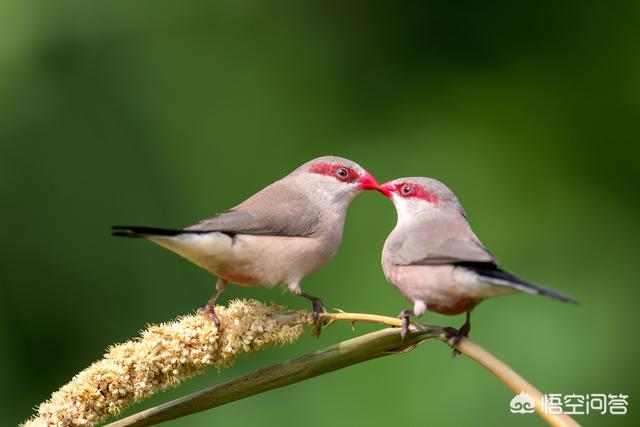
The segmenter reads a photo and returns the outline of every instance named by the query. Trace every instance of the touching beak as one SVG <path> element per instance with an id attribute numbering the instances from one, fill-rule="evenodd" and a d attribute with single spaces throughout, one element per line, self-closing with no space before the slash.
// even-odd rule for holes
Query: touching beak
<path id="1" fill-rule="evenodd" d="M 392 182 L 388 182 L 386 183 L 381 185 L 377 187 L 377 190 L 385 196 L 389 198 L 392 198 L 394 187 Z"/>
<path id="2" fill-rule="evenodd" d="M 369 173 L 369 172 L 365 171 L 360 175 L 356 189 L 361 190 L 371 190 L 378 189 L 379 185 L 375 178 Z"/>

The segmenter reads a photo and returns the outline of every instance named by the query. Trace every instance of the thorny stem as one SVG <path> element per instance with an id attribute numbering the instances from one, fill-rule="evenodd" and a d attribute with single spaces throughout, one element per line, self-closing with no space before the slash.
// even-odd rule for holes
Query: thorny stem
<path id="1" fill-rule="evenodd" d="M 259 370 L 236 379 L 206 389 L 132 415 L 107 425 L 107 427 L 146 426 L 188 415 L 301 381 L 355 364 L 380 357 L 410 351 L 425 340 L 436 338 L 452 346 L 452 336 L 446 328 L 421 324 L 412 323 L 409 335 L 402 341 L 399 329 L 385 329 L 357 337 L 303 356 Z M 566 414 L 552 415 L 541 410 L 542 393 L 520 376 L 514 370 L 468 338 L 463 338 L 455 345 L 456 349 L 482 365 L 516 393 L 526 392 L 537 402 L 535 408 L 539 415 L 551 426 L 578 426 L 576 422 Z M 320 323 L 326 325 L 338 320 L 353 322 L 360 321 L 382 324 L 395 327 L 401 327 L 401 319 L 371 314 L 338 312 L 340 313 L 321 313 Z"/>

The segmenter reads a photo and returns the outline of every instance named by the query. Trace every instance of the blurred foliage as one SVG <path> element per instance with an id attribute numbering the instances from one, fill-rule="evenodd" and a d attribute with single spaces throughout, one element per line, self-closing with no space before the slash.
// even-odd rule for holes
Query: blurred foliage
<path id="1" fill-rule="evenodd" d="M 458 193 L 478 235 L 510 271 L 579 298 L 580 307 L 525 295 L 485 301 L 475 312 L 472 336 L 548 393 L 630 393 L 630 414 L 624 417 L 591 415 L 577 418 L 586 425 L 637 425 L 638 367 L 637 308 L 638 176 L 640 104 L 640 2 L 367 2 L 224 1 L 218 2 L 0 0 L 0 187 L 2 191 L 0 334 L 2 424 L 13 425 L 31 415 L 31 409 L 79 370 L 100 357 L 108 344 L 132 337 L 147 323 L 167 320 L 203 305 L 213 290 L 214 278 L 178 257 L 146 242 L 110 238 L 108 225 L 122 223 L 176 227 L 230 207 L 314 156 L 332 153 L 356 160 L 383 181 L 398 176 L 426 175 L 442 179 Z M 445 345 L 428 343 L 410 354 L 378 360 L 167 424 L 172 425 L 327 425 L 541 425 L 535 417 L 509 414 L 508 404 L 513 395 L 483 369 L 465 358 L 452 359 Z M 303 289 L 322 297 L 329 307 L 394 315 L 408 305 L 384 279 L 379 262 L 381 247 L 396 218 L 390 202 L 372 192 L 359 196 L 349 211 L 342 248 L 332 263 L 303 281 Z M 318 339 L 307 337 L 294 345 L 261 353 L 219 373 L 213 370 L 182 387 L 144 403 L 144 407 L 353 336 L 348 325 L 336 325 Z M 307 307 L 301 299 L 273 290 L 231 287 L 221 300 L 247 296 L 294 307 Z M 423 321 L 459 326 L 464 319 L 427 314 Z M 358 324 L 357 334 L 373 328 Z"/>

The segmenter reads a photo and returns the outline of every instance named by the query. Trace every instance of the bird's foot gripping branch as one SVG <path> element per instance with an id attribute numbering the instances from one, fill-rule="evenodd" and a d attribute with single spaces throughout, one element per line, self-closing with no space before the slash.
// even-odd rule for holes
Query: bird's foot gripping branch
<path id="1" fill-rule="evenodd" d="M 314 323 L 310 312 L 302 311 L 289 311 L 276 306 L 268 306 L 253 300 L 235 300 L 226 307 L 215 308 L 222 324 L 219 330 L 207 316 L 188 315 L 174 321 L 148 327 L 137 339 L 111 347 L 102 359 L 79 373 L 38 408 L 38 413 L 25 422 L 24 426 L 93 426 L 119 413 L 127 406 L 203 372 L 207 366 L 225 367 L 233 364 L 239 355 L 293 342 L 302 335 L 306 326 Z M 394 327 L 359 336 L 298 358 L 274 365 L 113 422 L 108 426 L 115 427 L 150 425 L 195 413 L 375 358 L 410 351 L 426 339 L 438 339 L 451 345 L 454 340 L 449 328 L 412 323 L 408 336 L 401 338 L 401 319 L 377 315 L 339 312 L 321 314 L 315 328 L 337 321 L 365 321 Z M 515 392 L 525 391 L 535 399 L 541 397 L 541 393 L 506 365 L 469 339 L 463 338 L 456 345 L 457 350 L 480 363 Z M 539 413 L 550 425 L 559 426 L 577 425 L 569 416 Z"/>

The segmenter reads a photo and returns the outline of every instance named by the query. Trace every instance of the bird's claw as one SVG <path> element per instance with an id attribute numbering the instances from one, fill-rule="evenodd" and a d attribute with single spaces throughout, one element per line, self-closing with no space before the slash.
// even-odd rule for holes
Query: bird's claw
<path id="1" fill-rule="evenodd" d="M 299 293 L 298 295 L 312 302 L 312 319 L 314 323 L 314 328 L 312 332 L 312 336 L 319 337 L 322 329 L 323 323 L 320 319 L 320 314 L 326 312 L 325 307 L 321 299 L 317 297 L 307 294 L 303 293 Z"/>
<path id="2" fill-rule="evenodd" d="M 312 316 L 314 323 L 318 322 L 321 313 L 326 312 L 324 305 L 321 299 L 316 297 L 312 300 Z"/>
<path id="3" fill-rule="evenodd" d="M 321 299 L 316 297 L 311 298 L 312 304 L 312 319 L 314 323 L 314 327 L 311 335 L 319 338 L 321 332 L 324 325 L 324 322 L 320 320 L 320 314 L 326 311 L 323 303 Z"/>
<path id="4" fill-rule="evenodd" d="M 410 323 L 409 318 L 411 314 L 409 310 L 404 310 L 399 314 L 398 318 L 401 319 L 402 323 L 401 330 L 401 336 L 402 340 L 404 340 L 409 330 L 409 325 Z"/>
<path id="5" fill-rule="evenodd" d="M 206 307 L 202 307 L 197 310 L 197 313 L 204 316 L 209 318 L 215 325 L 218 330 L 220 329 L 221 323 L 215 312 L 215 307 L 209 304 L 208 304 L 204 306 Z"/>
<path id="6" fill-rule="evenodd" d="M 463 338 L 468 336 L 471 328 L 469 323 L 464 323 L 460 329 L 451 328 L 447 328 L 447 331 L 450 335 L 450 344 L 453 348 L 452 357 L 458 356 L 461 352 L 455 348 L 462 339 Z"/>

